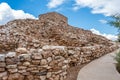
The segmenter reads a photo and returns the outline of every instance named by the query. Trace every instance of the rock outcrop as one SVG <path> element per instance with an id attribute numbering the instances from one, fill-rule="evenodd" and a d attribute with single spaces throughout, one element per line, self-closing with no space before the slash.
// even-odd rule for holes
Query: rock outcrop
<path id="1" fill-rule="evenodd" d="M 67 74 L 67 70 L 71 67 L 80 64 L 88 62 L 103 55 L 108 53 L 118 48 L 116 44 L 102 36 L 94 34 L 90 31 L 77 28 L 70 26 L 66 17 L 60 14 L 55 12 L 50 12 L 52 13 L 48 13 L 40 15 L 38 20 L 30 19 L 21 19 L 12 21 L 7 23 L 7 24 L 0 26 L 0 80 L 65 80 Z"/>

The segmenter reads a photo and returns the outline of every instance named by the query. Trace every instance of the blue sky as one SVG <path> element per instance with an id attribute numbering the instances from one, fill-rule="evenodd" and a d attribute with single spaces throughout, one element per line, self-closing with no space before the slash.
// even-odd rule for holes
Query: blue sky
<path id="1" fill-rule="evenodd" d="M 120 0 L 0 0 L 0 24 L 4 24 L 11 20 L 22 18 L 37 18 L 39 14 L 43 14 L 43 13 L 55 11 L 60 13 L 68 17 L 69 23 L 71 25 L 85 29 L 93 31 L 94 33 L 97 32 L 97 34 L 108 36 L 107 35 L 114 37 L 112 38 L 116 38 L 117 30 L 117 29 L 107 24 L 107 21 L 111 19 L 109 16 L 113 15 L 120 12 L 119 3 L 120 5 Z"/>

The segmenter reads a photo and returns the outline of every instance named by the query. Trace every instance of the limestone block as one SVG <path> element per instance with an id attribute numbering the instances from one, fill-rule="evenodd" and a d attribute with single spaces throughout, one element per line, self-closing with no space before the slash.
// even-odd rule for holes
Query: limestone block
<path id="1" fill-rule="evenodd" d="M 23 62 L 23 66 L 30 66 L 31 63 L 27 61 L 25 62 Z"/>
<path id="2" fill-rule="evenodd" d="M 46 45 L 42 47 L 43 50 L 47 50 L 52 49 L 50 50 L 54 49 L 58 49 L 65 50 L 65 46 L 54 46 L 50 45 Z"/>
<path id="3" fill-rule="evenodd" d="M 42 57 L 41 53 L 33 53 L 32 56 L 33 59 L 42 59 Z"/>
<path id="4" fill-rule="evenodd" d="M 60 76 L 58 75 L 57 74 L 54 78 L 54 80 L 59 80 Z"/>
<path id="5" fill-rule="evenodd" d="M 0 72 L 0 78 L 6 76 L 7 76 L 7 72 Z"/>
<path id="6" fill-rule="evenodd" d="M 49 66 L 53 67 L 58 64 L 58 61 L 56 60 L 54 60 L 50 62 L 49 65 Z"/>
<path id="7" fill-rule="evenodd" d="M 20 70 L 24 70 L 28 67 L 24 66 L 18 66 L 18 69 Z"/>
<path id="8" fill-rule="evenodd" d="M 46 51 L 42 52 L 43 59 L 44 57 L 45 59 L 52 56 L 53 55 L 51 51 Z"/>
<path id="9" fill-rule="evenodd" d="M 27 75 L 26 78 L 26 80 L 34 80 L 34 79 L 33 75 Z"/>
<path id="10" fill-rule="evenodd" d="M 8 80 L 24 80 L 24 76 L 22 76 L 22 75 L 18 73 L 13 73 L 15 74 L 10 74 L 8 78 Z"/>
<path id="11" fill-rule="evenodd" d="M 52 61 L 52 57 L 48 57 L 47 59 L 48 63 Z"/>
<path id="12" fill-rule="evenodd" d="M 28 52 L 26 48 L 24 48 L 20 47 L 22 48 L 17 48 L 16 51 L 18 54 L 27 54 L 27 52 Z"/>
<path id="13" fill-rule="evenodd" d="M 6 57 L 11 57 L 9 58 L 14 57 L 16 56 L 16 53 L 14 52 L 8 52 L 6 55 Z"/>
<path id="14" fill-rule="evenodd" d="M 18 71 L 17 67 L 16 69 L 8 69 L 9 73 L 14 73 L 18 72 Z"/>
<path id="15" fill-rule="evenodd" d="M 14 57 L 16 58 L 13 57 L 11 58 L 6 58 L 6 63 L 7 65 L 16 64 L 18 63 L 18 58 Z"/>
<path id="16" fill-rule="evenodd" d="M 32 60 L 32 64 L 35 65 L 39 65 L 40 64 L 40 60 Z"/>
<path id="17" fill-rule="evenodd" d="M 52 72 L 48 72 L 46 76 L 48 78 L 50 78 L 52 76 Z"/>
<path id="18" fill-rule="evenodd" d="M 60 55 L 60 49 L 55 49 L 51 52 L 53 52 L 53 54 L 57 56 Z"/>
<path id="19" fill-rule="evenodd" d="M 44 49 L 38 49 L 38 53 L 41 53 L 43 50 Z"/>
<path id="20" fill-rule="evenodd" d="M 61 56 L 55 56 L 54 59 L 58 61 L 58 62 L 66 60 L 65 59 L 65 58 Z"/>
<path id="21" fill-rule="evenodd" d="M 40 79 L 42 80 L 46 80 L 46 76 L 40 76 Z"/>
<path id="22" fill-rule="evenodd" d="M 5 54 L 0 54 L 0 62 L 3 61 L 4 63 L 5 59 Z"/>
<path id="23" fill-rule="evenodd" d="M 24 70 L 18 70 L 19 73 L 26 73 L 26 72 L 25 68 Z"/>
<path id="24" fill-rule="evenodd" d="M 4 62 L 0 62 L 0 68 L 2 68 L 6 67 L 6 63 Z"/>
<path id="25" fill-rule="evenodd" d="M 68 64 L 69 62 L 69 60 L 64 60 L 63 63 Z"/>
<path id="26" fill-rule="evenodd" d="M 5 70 L 5 68 L 0 68 L 0 72 L 4 72 Z"/>
<path id="27" fill-rule="evenodd" d="M 75 51 L 73 50 L 68 50 L 68 54 L 75 54 Z"/>
<path id="28" fill-rule="evenodd" d="M 17 65 L 7 65 L 6 68 L 11 69 L 17 68 Z"/>
<path id="29" fill-rule="evenodd" d="M 21 73 L 22 75 L 26 76 L 30 75 L 30 72 L 25 72 L 25 71 Z M 19 71 L 18 70 L 18 72 L 19 72 Z"/>
<path id="30" fill-rule="evenodd" d="M 67 70 L 68 66 L 67 65 L 63 65 L 65 66 L 62 66 L 62 70 Z"/>
<path id="31" fill-rule="evenodd" d="M 42 59 L 40 63 L 42 65 L 46 65 L 48 63 L 46 59 Z"/>
<path id="32" fill-rule="evenodd" d="M 20 54 L 18 57 L 20 61 L 31 61 L 31 55 L 29 54 Z"/>
<path id="33" fill-rule="evenodd" d="M 7 74 L 6 76 L 4 76 L 3 75 L 2 80 L 7 80 L 8 78 Z"/>

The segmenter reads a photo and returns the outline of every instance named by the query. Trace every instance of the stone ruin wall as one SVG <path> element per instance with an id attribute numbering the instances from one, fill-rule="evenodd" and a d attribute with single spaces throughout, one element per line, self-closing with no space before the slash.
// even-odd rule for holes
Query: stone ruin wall
<path id="1" fill-rule="evenodd" d="M 50 12 L 52 13 L 44 14 L 43 14 L 39 16 L 39 20 L 42 22 L 53 22 L 53 24 L 60 25 L 68 26 L 66 25 L 68 25 L 68 21 L 67 17 L 63 16 L 63 15 L 58 13 L 57 15 L 56 12 Z"/>
<path id="2" fill-rule="evenodd" d="M 4 39 L 2 38 L 6 38 L 6 35 L 3 30 L 3 33 L 0 32 L 0 41 L 0 80 L 66 80 L 67 73 L 67 69 L 68 71 L 70 67 L 73 67 L 77 65 L 89 62 L 103 55 L 113 51 L 118 48 L 115 44 L 106 46 L 106 45 L 102 43 L 105 43 L 105 41 L 107 45 L 106 39 L 96 38 L 94 39 L 99 39 L 101 40 L 99 44 L 90 45 L 82 47 L 68 46 L 55 46 L 47 45 L 47 44 L 40 47 L 38 45 L 39 42 L 36 45 L 36 41 L 35 44 L 34 42 L 31 48 L 22 47 L 17 47 L 15 41 L 13 40 L 17 39 L 14 35 L 10 40 L 12 42 L 5 43 Z M 53 13 L 48 13 L 54 16 L 47 15 L 49 14 L 44 14 L 39 17 L 40 20 L 39 21 L 35 21 L 34 19 L 34 24 L 32 19 L 29 24 L 37 25 L 38 24 L 45 24 L 47 21 L 54 24 L 58 25 L 63 24 L 61 25 L 67 26 L 68 25 L 67 18 L 59 14 Z M 76 35 L 70 35 L 70 38 L 71 36 L 74 40 Z M 21 29 L 25 27 L 24 26 L 24 24 L 18 23 L 23 26 L 22 27 Z M 22 38 L 25 35 L 21 33 Z M 21 45 L 25 44 L 27 42 L 23 42 Z M 14 25 L 14 23 L 12 27 L 10 23 L 9 23 L 12 28 Z M 5 47 L 5 51 L 1 50 L 2 49 L 4 49 Z M 26 39 L 28 38 L 24 38 L 22 39 Z M 95 40 L 93 41 L 97 41 L 99 40 Z M 43 42 L 44 41 L 39 41 L 41 42 Z M 92 36 L 91 34 L 90 38 Z M 29 39 L 32 40 L 32 39 L 33 38 Z M 29 27 L 28 25 L 25 26 L 27 26 Z M 9 26 L 8 28 L 10 28 Z M 13 38 L 15 37 L 15 39 Z M 45 40 L 44 38 L 43 40 Z M 54 20 L 51 20 L 52 19 Z M 15 50 L 12 50 L 13 49 Z"/>
<path id="3" fill-rule="evenodd" d="M 15 50 L 17 51 L 12 52 L 8 52 L 5 54 L 0 54 L 0 80 L 65 80 L 67 75 L 67 69 L 68 71 L 70 67 L 73 67 L 79 64 L 84 64 L 82 63 L 90 62 L 90 61 L 99 57 L 116 49 L 118 47 L 114 46 L 108 47 L 101 45 L 92 46 L 86 47 L 73 47 L 57 46 L 53 46 L 45 45 L 47 46 L 43 46 L 43 48 L 39 49 L 32 49 L 28 50 L 25 48 L 19 48 Z"/>

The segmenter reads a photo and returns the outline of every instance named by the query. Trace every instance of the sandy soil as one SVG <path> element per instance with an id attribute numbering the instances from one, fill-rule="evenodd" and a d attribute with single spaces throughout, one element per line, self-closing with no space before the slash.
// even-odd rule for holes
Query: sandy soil
<path id="1" fill-rule="evenodd" d="M 82 67 L 86 65 L 88 63 L 84 63 L 86 64 L 79 65 L 72 67 L 68 70 L 68 74 L 66 80 L 77 80 L 77 77 L 78 73 Z"/>

